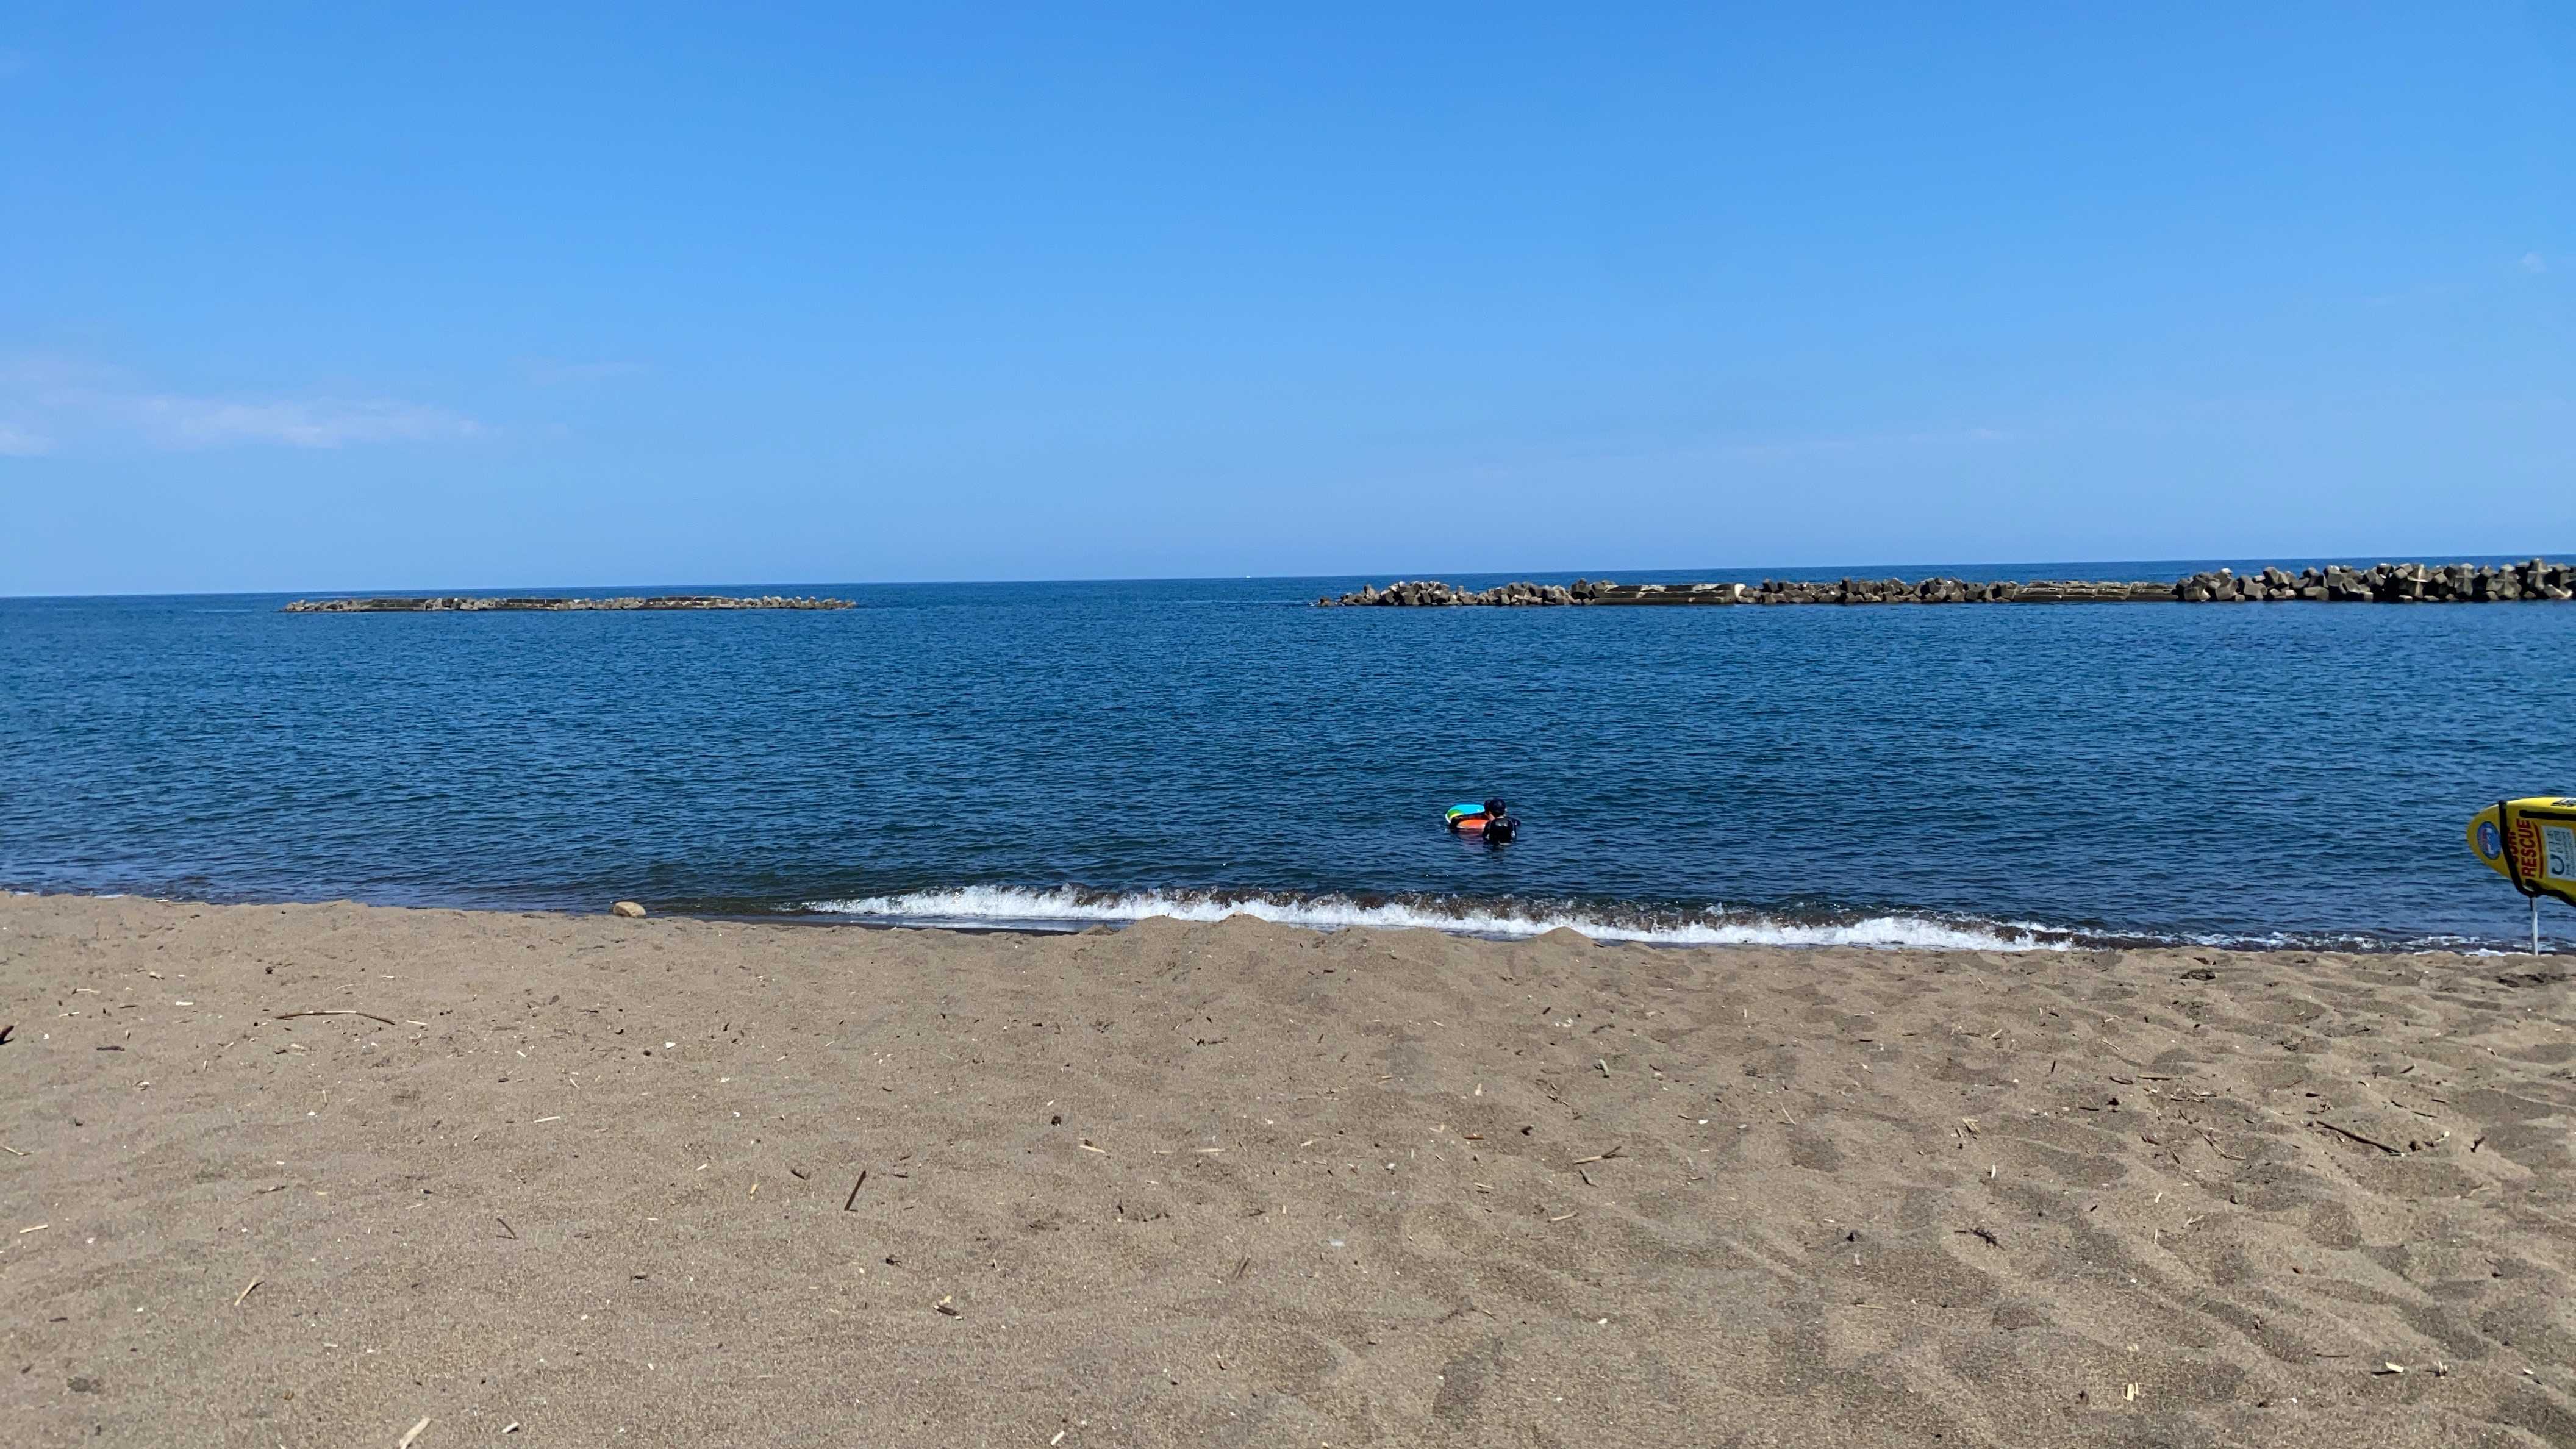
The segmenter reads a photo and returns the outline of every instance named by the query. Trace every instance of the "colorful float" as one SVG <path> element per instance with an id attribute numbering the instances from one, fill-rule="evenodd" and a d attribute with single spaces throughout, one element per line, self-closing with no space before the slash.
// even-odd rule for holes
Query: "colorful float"
<path id="1" fill-rule="evenodd" d="M 1519 822 L 1509 812 L 1507 802 L 1495 799 L 1481 802 L 1466 802 L 1450 806 L 1444 815 L 1447 827 L 1452 833 L 1478 836 L 1492 844 L 1508 843 L 1516 835 Z"/>

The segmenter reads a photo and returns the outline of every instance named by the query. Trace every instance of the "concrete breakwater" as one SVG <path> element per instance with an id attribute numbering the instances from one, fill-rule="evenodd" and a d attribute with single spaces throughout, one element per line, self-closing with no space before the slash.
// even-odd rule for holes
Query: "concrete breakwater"
<path id="1" fill-rule="evenodd" d="M 542 596 L 498 597 L 466 596 L 406 597 L 358 597 L 290 601 L 281 612 L 300 613 L 543 611 L 768 610 L 833 610 L 854 607 L 849 600 L 810 597 L 693 595 L 598 597 Z"/>
<path id="2" fill-rule="evenodd" d="M 1619 584 L 1609 580 L 1577 579 L 1571 586 L 1515 582 L 1476 592 L 1437 581 L 1405 581 L 1316 600 L 1318 607 L 2036 603 L 2109 602 L 2201 603 L 2302 601 L 2395 603 L 2566 600 L 2576 596 L 2576 567 L 2536 559 L 2509 565 L 2382 563 L 2363 569 L 2334 565 L 2291 573 L 2277 567 L 2240 575 L 2226 569 L 2193 574 L 2178 581 L 1972 581 L 1940 577 L 1918 580 L 1845 578 L 1831 582 L 1766 580 L 1757 585 L 1734 583 Z"/>

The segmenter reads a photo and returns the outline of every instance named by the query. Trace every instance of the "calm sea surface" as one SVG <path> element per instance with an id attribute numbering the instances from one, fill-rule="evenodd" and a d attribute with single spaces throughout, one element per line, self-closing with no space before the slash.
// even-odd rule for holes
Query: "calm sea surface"
<path id="1" fill-rule="evenodd" d="M 1457 610 L 1311 609 L 1361 579 L 796 587 L 858 600 L 841 613 L 286 616 L 279 595 L 0 601 L 0 887 L 244 900 L 309 899 L 595 909 L 626 895 L 670 911 L 1033 925 L 1240 909 L 1306 923 L 1419 922 L 1504 934 L 1556 925 L 1663 940 L 2023 944 L 2138 937 L 2363 944 L 2519 939 L 2526 906 L 2462 844 L 2463 821 L 2499 797 L 2576 790 L 2576 606 L 2154 605 Z M 1498 793 L 1526 820 L 1519 843 L 1492 850 L 1443 833 L 1443 806 Z M 1950 569 L 1965 577 L 2177 577 L 2179 563 Z M 2553 904 L 2543 919 L 2564 940 L 2576 916 Z"/>

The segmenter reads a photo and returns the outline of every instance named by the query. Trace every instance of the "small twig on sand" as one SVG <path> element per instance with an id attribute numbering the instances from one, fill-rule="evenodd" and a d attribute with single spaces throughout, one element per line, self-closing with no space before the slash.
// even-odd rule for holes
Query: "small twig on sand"
<path id="1" fill-rule="evenodd" d="M 1604 1152 L 1577 1160 L 1571 1165 L 1578 1167 L 1619 1158 L 1624 1151 L 1624 1144 L 1614 1145 Z"/>
<path id="2" fill-rule="evenodd" d="M 0 1151 L 5 1151 L 14 1156 L 25 1158 L 29 1154 L 4 1144 L 0 1144 Z"/>
<path id="3" fill-rule="evenodd" d="M 508 1240 L 517 1240 L 518 1236 L 508 1223 L 496 1214 L 495 1221 L 503 1228 Z"/>
<path id="4" fill-rule="evenodd" d="M 2000 1247 L 2000 1240 L 1992 1231 L 1983 1226 L 1976 1226 L 1969 1229 L 1954 1230 L 1954 1235 L 1974 1236 L 1991 1246 Z"/>
<path id="5" fill-rule="evenodd" d="M 864 1168 L 859 1175 L 848 1197 L 845 1201 L 844 1211 L 854 1211 L 857 1198 L 867 1179 L 868 1173 Z"/>
<path id="6" fill-rule="evenodd" d="M 423 1432 L 431 1422 L 430 1416 L 423 1416 L 397 1441 L 395 1449 L 408 1449 Z"/>
<path id="7" fill-rule="evenodd" d="M 245 1302 L 247 1298 L 264 1280 L 254 1278 L 237 1296 L 234 1306 L 239 1307 Z"/>
<path id="8" fill-rule="evenodd" d="M 290 1012 L 281 1014 L 274 1019 L 283 1020 L 307 1017 L 334 1016 L 354 1016 L 361 1017 L 387 1025 L 395 1025 L 404 1023 L 367 1012 L 350 1009 L 322 1009 Z M 423 1425 L 429 1422 L 424 1418 Z"/>
<path id="9" fill-rule="evenodd" d="M 2321 1119 L 2312 1119 L 2310 1125 L 2319 1127 L 2358 1143 L 2372 1147 L 2392 1156 L 2403 1155 L 2403 1150 Z"/>

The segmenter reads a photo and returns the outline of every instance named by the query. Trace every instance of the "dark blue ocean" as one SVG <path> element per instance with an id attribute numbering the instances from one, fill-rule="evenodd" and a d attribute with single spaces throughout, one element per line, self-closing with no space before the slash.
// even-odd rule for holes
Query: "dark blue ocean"
<path id="1" fill-rule="evenodd" d="M 324 899 L 590 910 L 632 896 L 662 911 L 1029 926 L 1240 909 L 1304 923 L 1414 922 L 1507 935 L 1568 922 L 1596 935 L 1671 940 L 1997 945 L 2159 939 L 2373 946 L 2522 940 L 2525 904 L 2462 843 L 2466 817 L 2501 797 L 2576 790 L 2576 605 L 2114 605 L 1803 608 L 1314 609 L 1361 579 L 759 587 L 856 599 L 840 613 L 280 615 L 281 596 L 0 600 L 0 888 L 262 901 Z M 1519 842 L 1494 850 L 1443 833 L 1442 807 L 1499 793 L 1527 823 Z M 2196 563 L 1944 568 L 1963 577 L 2176 577 Z M 2550 905 L 2552 931 L 2576 935 L 2576 915 Z"/>

